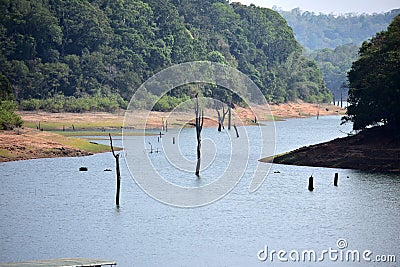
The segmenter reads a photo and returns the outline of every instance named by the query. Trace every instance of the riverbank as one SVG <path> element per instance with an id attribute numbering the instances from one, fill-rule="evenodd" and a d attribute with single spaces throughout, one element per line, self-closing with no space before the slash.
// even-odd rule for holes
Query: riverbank
<path id="1" fill-rule="evenodd" d="M 4 131 L 0 132 L 0 162 L 32 159 L 41 158 L 68 157 L 86 156 L 96 153 L 106 152 L 110 151 L 110 147 L 104 145 L 91 143 L 82 139 L 65 137 L 61 135 L 57 134 L 24 127 L 14 131 Z"/>
<path id="2" fill-rule="evenodd" d="M 25 127 L 35 128 L 39 127 L 45 131 L 64 130 L 68 131 L 77 130 L 99 130 L 120 129 L 124 125 L 125 111 L 122 110 L 116 113 L 98 112 L 76 113 L 59 113 L 37 112 L 30 112 L 22 111 L 18 112 L 21 116 L 24 122 Z M 333 115 L 343 115 L 345 110 L 337 106 L 329 104 L 316 104 L 306 103 L 302 101 L 297 101 L 277 105 L 269 104 L 269 109 L 265 106 L 255 106 L 253 110 L 246 108 L 237 107 L 232 110 L 233 117 L 233 121 L 238 121 L 237 125 L 248 125 L 253 123 L 255 116 L 259 122 L 272 119 L 279 120 L 289 118 L 301 118 L 320 115 L 320 116 Z M 162 119 L 168 118 L 168 127 L 180 127 L 185 124 L 190 123 L 194 118 L 194 113 L 174 112 L 173 116 L 166 112 L 159 112 L 153 111 L 148 116 L 148 111 L 137 110 L 129 115 L 130 121 L 126 122 L 126 126 L 139 129 L 147 128 L 148 129 L 160 128 L 162 123 Z M 205 116 L 209 118 L 205 122 L 205 127 L 214 127 L 218 124 L 216 111 L 212 109 L 205 109 Z"/>
<path id="3" fill-rule="evenodd" d="M 115 130 L 121 130 L 124 124 L 124 111 L 116 113 L 97 112 L 79 113 L 63 113 L 31 112 L 19 111 L 24 123 L 24 128 L 14 131 L 6 131 L 0 132 L 0 162 L 41 158 L 82 156 L 109 151 L 109 146 L 90 143 L 86 140 L 68 137 L 78 135 L 96 135 L 96 132 L 105 134 L 109 131 L 113 131 L 113 135 L 121 135 Z M 256 116 L 258 121 L 275 119 L 279 120 L 287 118 L 301 118 L 311 116 L 318 116 L 344 114 L 344 110 L 339 107 L 328 104 L 312 104 L 298 101 L 276 105 L 269 105 L 269 109 L 264 106 L 257 106 L 253 110 L 237 107 L 233 111 L 233 123 L 237 121 L 237 125 L 252 125 Z M 135 111 L 130 117 L 134 122 L 129 127 L 140 129 L 144 125 L 148 128 L 160 129 L 163 118 L 169 115 L 164 112 L 152 112 L 147 119 L 145 111 Z M 192 121 L 195 115 L 188 113 L 180 113 L 168 118 L 168 127 L 179 127 Z M 209 118 L 205 120 L 205 127 L 217 127 L 216 114 L 215 110 L 206 110 L 206 114 Z"/>
<path id="4" fill-rule="evenodd" d="M 299 149 L 272 157 L 261 159 L 262 162 L 271 162 L 281 164 L 307 166 L 364 170 L 371 171 L 394 172 L 400 173 L 400 134 L 396 130 L 386 127 L 376 127 L 365 130 L 355 135 L 337 139 L 323 143 L 300 148 Z"/>

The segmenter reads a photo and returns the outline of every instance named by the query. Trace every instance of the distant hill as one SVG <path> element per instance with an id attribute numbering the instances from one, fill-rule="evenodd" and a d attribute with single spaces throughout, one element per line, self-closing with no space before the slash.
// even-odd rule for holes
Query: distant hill
<path id="1" fill-rule="evenodd" d="M 351 13 L 338 16 L 333 15 L 319 14 L 301 10 L 297 8 L 290 11 L 277 10 L 287 21 L 292 28 L 297 39 L 302 46 L 311 50 L 327 48 L 335 48 L 340 45 L 353 44 L 360 46 L 362 42 L 369 39 L 378 32 L 385 30 L 394 17 L 400 13 L 400 9 L 394 9 L 386 13 L 368 14 L 357 14 Z"/>

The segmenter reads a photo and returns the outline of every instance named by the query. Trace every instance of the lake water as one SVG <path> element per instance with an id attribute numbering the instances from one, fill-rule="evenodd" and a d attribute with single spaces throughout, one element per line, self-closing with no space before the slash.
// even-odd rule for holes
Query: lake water
<path id="1" fill-rule="evenodd" d="M 285 250 L 287 254 L 282 257 L 297 266 L 396 266 L 396 263 L 360 262 L 347 262 L 339 256 L 350 250 L 358 250 L 362 254 L 366 249 L 372 252 L 366 256 L 372 259 L 377 255 L 395 255 L 400 262 L 400 230 L 398 226 L 400 215 L 400 175 L 350 170 L 279 165 L 273 165 L 267 178 L 255 193 L 249 193 L 248 188 L 252 177 L 245 174 L 235 188 L 223 198 L 209 205 L 195 208 L 179 208 L 163 204 L 150 197 L 139 188 L 131 177 L 126 165 L 122 163 L 121 208 L 115 209 L 115 161 L 110 152 L 87 157 L 73 158 L 41 159 L 6 163 L 0 163 L 1 182 L 0 193 L 0 262 L 69 257 L 102 258 L 118 261 L 118 266 L 269 266 L 283 265 L 275 253 L 264 262 L 257 258 L 266 256 L 261 250 Z M 350 131 L 350 126 L 339 126 L 340 117 L 326 117 L 288 120 L 276 122 L 276 153 L 282 153 L 302 146 L 329 140 L 341 136 Z M 339 259 L 331 260 L 326 252 L 323 262 L 293 262 L 289 254 L 295 259 L 295 251 L 314 250 L 319 258 L 323 250 L 338 250 Z M 175 168 L 163 168 L 163 153 L 158 153 L 157 167 L 162 168 L 171 182 L 182 182 L 184 186 L 196 182 L 194 174 L 187 175 L 190 181 L 182 181 L 173 174 L 167 174 Z M 315 189 L 312 193 L 307 190 L 307 180 L 312 173 Z M 185 139 L 185 135 L 192 137 L 194 129 L 184 129 L 181 133 L 181 144 Z M 339 186 L 335 188 L 332 184 L 334 172 L 339 172 Z M 344 238 L 347 248 L 339 249 L 336 242 Z M 147 139 L 157 148 L 157 137 L 153 136 Z M 80 166 L 88 166 L 88 172 L 78 172 Z M 204 137 L 217 129 L 204 129 Z M 249 166 L 258 164 L 256 159 L 251 158 Z M 218 155 L 209 162 L 218 162 Z M 251 134 L 253 125 L 246 128 Z M 116 145 L 121 144 L 121 140 L 115 140 Z M 206 169 L 202 177 L 207 177 Z M 104 172 L 110 168 L 113 172 Z"/>

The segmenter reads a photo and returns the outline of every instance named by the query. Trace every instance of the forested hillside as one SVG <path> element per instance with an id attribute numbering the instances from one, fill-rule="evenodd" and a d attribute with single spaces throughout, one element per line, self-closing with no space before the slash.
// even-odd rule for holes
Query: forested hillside
<path id="1" fill-rule="evenodd" d="M 358 56 L 359 47 L 354 44 L 348 44 L 339 46 L 334 49 L 326 48 L 312 51 L 307 55 L 316 61 L 322 73 L 327 87 L 333 95 L 335 100 L 337 101 L 341 98 L 346 101 L 347 97 L 348 90 L 347 79 L 347 73 L 350 69 L 353 62 L 357 60 Z"/>
<path id="2" fill-rule="evenodd" d="M 399 140 L 400 116 L 400 14 L 390 23 L 386 31 L 382 31 L 369 41 L 364 42 L 361 47 L 359 59 L 353 63 L 351 69 L 348 74 L 349 82 L 349 99 L 350 105 L 347 110 L 347 114 L 342 121 L 353 121 L 353 129 L 356 130 L 364 129 L 370 126 L 374 126 L 387 125 L 395 130 L 391 134 Z M 391 142 L 395 143 L 395 138 Z"/>
<path id="3" fill-rule="evenodd" d="M 226 64 L 237 68 L 249 76 L 261 89 L 269 101 L 282 102 L 299 98 L 311 102 L 329 101 L 331 97 L 325 85 L 315 62 L 303 56 L 301 47 L 294 37 L 292 30 L 278 13 L 272 10 L 219 0 L 190 1 L 186 0 L 6 0 L 0 0 L 0 73 L 6 77 L 12 86 L 15 97 L 25 109 L 47 108 L 56 111 L 65 110 L 78 112 L 93 109 L 111 110 L 118 106 L 124 107 L 139 85 L 158 71 L 177 63 L 198 60 L 209 60 Z M 189 93 L 184 90 L 178 90 L 169 97 L 175 103 L 176 99 L 187 98 Z M 202 94 L 213 96 L 212 88 Z"/>
<path id="4" fill-rule="evenodd" d="M 344 99 L 347 99 L 347 73 L 350 69 L 352 64 L 358 57 L 358 51 L 361 43 L 370 39 L 378 33 L 386 29 L 395 16 L 400 13 L 400 9 L 396 9 L 389 12 L 377 14 L 345 14 L 338 16 L 322 14 L 316 14 L 296 8 L 290 11 L 277 10 L 288 22 L 293 29 L 295 35 L 300 44 L 304 47 L 307 55 L 316 61 L 323 75 L 327 87 L 338 101 L 342 94 Z"/>
<path id="5" fill-rule="evenodd" d="M 293 29 L 297 40 L 305 47 L 312 50 L 318 49 L 329 48 L 333 49 L 338 46 L 352 43 L 358 46 L 364 41 L 369 39 L 378 32 L 385 30 L 394 17 L 400 13 L 400 9 L 395 9 L 385 13 L 369 14 L 345 14 L 338 16 L 331 14 L 316 14 L 312 12 L 303 11 L 298 8 L 289 11 L 285 11 L 279 10 L 279 13 L 286 19 L 288 23 Z"/>

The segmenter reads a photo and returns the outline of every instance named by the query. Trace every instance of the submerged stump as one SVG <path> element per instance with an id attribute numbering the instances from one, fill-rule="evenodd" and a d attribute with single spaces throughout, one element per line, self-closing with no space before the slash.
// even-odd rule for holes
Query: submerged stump
<path id="1" fill-rule="evenodd" d="M 309 191 L 313 191 L 314 190 L 313 181 L 313 176 L 310 176 L 309 179 L 308 185 L 308 189 Z"/>
<path id="2" fill-rule="evenodd" d="M 334 186 L 338 186 L 338 173 L 335 173 L 334 180 Z"/>

